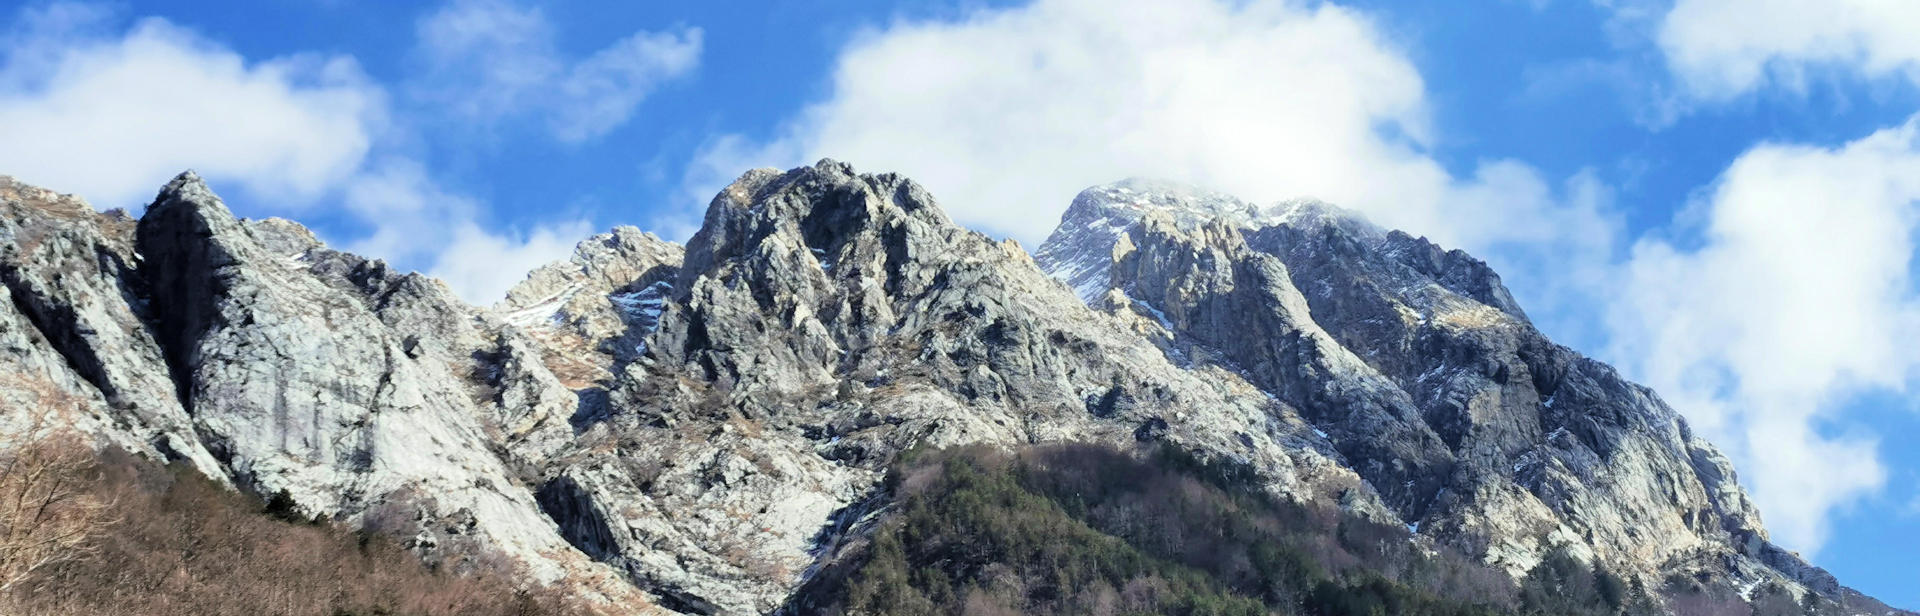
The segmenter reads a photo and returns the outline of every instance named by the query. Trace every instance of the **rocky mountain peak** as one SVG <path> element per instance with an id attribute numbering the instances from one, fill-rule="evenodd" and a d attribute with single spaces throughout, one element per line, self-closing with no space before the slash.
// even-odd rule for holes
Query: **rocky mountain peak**
<path id="1" fill-rule="evenodd" d="M 834 253 L 844 244 L 885 232 L 895 233 L 910 229 L 951 229 L 953 225 L 922 187 L 892 174 L 860 175 L 846 164 L 825 158 L 814 165 L 782 173 L 769 169 L 751 170 L 722 191 L 709 206 L 702 229 L 689 241 L 684 277 L 699 275 L 776 236 L 795 243 L 781 248 L 802 248 L 820 253 Z"/>
<path id="2" fill-rule="evenodd" d="M 183 461 L 224 482 L 222 468 L 198 441 L 158 342 L 149 282 L 140 275 L 141 257 L 134 248 L 134 226 L 123 210 L 100 214 L 80 198 L 0 178 L 0 282 L 7 287 L 0 295 L 0 386 L 0 401 L 11 408 L 49 410 L 65 406 L 54 397 L 71 403 L 79 415 L 66 418 L 77 428 L 131 451 Z M 0 420 L 0 441 L 5 438 L 28 413 L 5 413 Z"/>
<path id="3" fill-rule="evenodd" d="M 1106 261 L 1116 241 L 1120 240 L 1127 226 L 1153 215 L 1177 227 L 1188 227 L 1213 221 L 1224 221 L 1231 225 L 1264 218 L 1260 208 L 1230 195 L 1172 181 L 1132 178 L 1113 183 L 1091 187 L 1080 192 L 1062 215 L 1061 223 L 1033 255 L 1041 267 L 1066 281 L 1084 301 L 1092 301 L 1107 292 Z"/>
<path id="4" fill-rule="evenodd" d="M 80 401 L 76 424 L 106 442 L 157 458 L 179 459 L 244 490 L 287 496 L 299 512 L 400 536 L 429 559 L 468 549 L 507 555 L 540 580 L 590 580 L 611 606 L 638 592 L 672 612 L 731 615 L 777 611 L 830 561 L 855 553 L 898 495 L 886 477 L 913 448 L 1088 443 L 1122 451 L 1175 451 L 1206 467 L 1235 469 L 1235 485 L 1284 502 L 1324 504 L 1374 524 L 1404 524 L 1420 549 L 1444 545 L 1516 576 L 1565 551 L 1650 585 L 1680 578 L 1730 596 L 1762 587 L 1839 602 L 1852 596 L 1831 577 L 1771 543 L 1726 460 L 1649 390 L 1539 334 L 1484 262 L 1314 201 L 1260 208 L 1217 192 L 1135 179 L 1083 191 L 1036 256 L 956 225 L 917 183 L 826 160 L 790 171 L 750 170 L 713 199 L 702 228 L 684 248 L 627 226 L 582 241 L 568 259 L 539 268 L 491 310 L 466 306 L 433 279 L 329 248 L 291 220 L 240 220 L 191 172 L 169 181 L 139 222 L 93 213 L 79 200 L 0 180 L 0 403 L 33 404 L 48 390 Z"/>
<path id="5" fill-rule="evenodd" d="M 1279 202 L 1267 208 L 1264 219 L 1269 224 L 1258 224 L 1257 227 L 1284 225 L 1309 233 L 1318 233 L 1327 228 L 1333 228 L 1366 244 L 1377 244 L 1385 239 L 1388 232 L 1375 225 L 1359 213 L 1321 200 L 1309 198 L 1297 198 Z"/>
<path id="6" fill-rule="evenodd" d="M 1175 181 L 1135 177 L 1088 188 L 1077 194 L 1062 219 L 1095 220 L 1103 218 L 1136 219 L 1150 212 L 1159 212 L 1169 215 L 1176 223 L 1185 224 L 1214 219 L 1252 218 L 1263 215 L 1259 207 L 1229 194 Z"/>
<path id="7" fill-rule="evenodd" d="M 178 174 L 163 185 L 154 204 L 170 202 L 192 202 L 206 204 L 218 203 L 219 199 L 206 184 L 202 177 L 193 169 L 187 169 Z M 225 208 L 223 202 L 220 207 Z"/>
<path id="8" fill-rule="evenodd" d="M 706 216 L 706 225 L 690 241 L 676 287 L 676 303 L 686 310 L 669 309 L 662 319 L 656 350 L 680 361 L 702 365 L 733 378 L 737 366 L 773 361 L 796 365 L 803 373 L 839 367 L 858 356 L 851 351 L 879 343 L 876 327 L 899 318 L 898 305 L 936 283 L 937 264 L 960 257 L 959 244 L 977 251 L 985 238 L 954 225 L 919 185 L 893 174 L 859 174 L 844 163 L 824 159 L 817 164 L 778 174 L 765 169 L 748 172 L 714 199 Z M 719 328 L 712 323 L 742 319 L 784 321 L 780 348 L 770 348 L 753 328 Z M 738 357 L 752 348 L 773 354 L 752 359 Z M 759 317 L 733 312 L 751 308 Z"/>
<path id="9" fill-rule="evenodd" d="M 1471 256 L 1398 231 L 1384 231 L 1355 214 L 1318 201 L 1296 199 L 1242 217 L 1236 208 L 1210 220 L 1181 221 L 1192 212 L 1219 211 L 1223 198 L 1188 203 L 1177 193 L 1140 198 L 1110 187 L 1089 190 L 1037 253 L 1040 264 L 1091 303 L 1141 312 L 1163 325 L 1181 356 L 1233 370 L 1300 413 L 1332 441 L 1347 461 L 1420 533 L 1468 550 L 1515 573 L 1533 565 L 1548 546 L 1572 546 L 1585 555 L 1651 576 L 1680 567 L 1712 577 L 1783 579 L 1815 589 L 1832 587 L 1831 578 L 1759 540 L 1757 517 L 1746 497 L 1728 483 L 1724 457 L 1690 434 L 1674 411 L 1609 368 L 1549 342 L 1535 330 L 1489 266 Z M 1726 554 L 1728 559 L 1706 565 L 1708 553 Z"/>
<path id="10" fill-rule="evenodd" d="M 197 176 L 187 172 L 165 186 L 141 220 L 137 234 L 144 278 L 151 284 L 157 337 L 199 439 L 235 483 L 262 494 L 285 493 L 301 511 L 355 522 L 396 514 L 421 523 L 420 549 L 460 542 L 502 551 L 531 565 L 541 578 L 553 579 L 567 563 L 540 554 L 566 548 L 550 522 L 539 516 L 530 492 L 510 477 L 506 461 L 494 454 L 494 437 L 525 435 L 530 426 L 491 424 L 508 416 L 565 425 L 565 412 L 494 408 L 503 398 L 486 394 L 515 385 L 506 381 L 471 382 L 475 359 L 488 356 L 493 344 L 473 329 L 477 315 L 454 300 L 436 280 L 391 272 L 383 263 L 333 252 L 309 243 L 310 233 L 289 222 L 241 222 Z"/>
<path id="11" fill-rule="evenodd" d="M 534 269 L 522 282 L 514 286 L 492 312 L 547 344 L 566 352 L 550 354 L 556 372 L 575 385 L 608 379 L 613 369 L 637 359 L 646 352 L 644 339 L 652 333 L 666 298 L 672 294 L 684 256 L 684 247 L 628 225 L 580 241 L 569 259 Z"/>
<path id="12" fill-rule="evenodd" d="M 248 243 L 240 243 L 246 233 L 223 203 L 192 170 L 181 173 L 166 184 L 146 210 L 137 227 L 137 247 L 144 260 L 141 267 L 156 293 L 154 300 L 155 318 L 160 324 L 161 346 L 168 352 L 168 362 L 180 377 L 193 360 L 189 350 L 217 317 L 208 302 L 219 292 L 218 272 L 241 262 Z"/>

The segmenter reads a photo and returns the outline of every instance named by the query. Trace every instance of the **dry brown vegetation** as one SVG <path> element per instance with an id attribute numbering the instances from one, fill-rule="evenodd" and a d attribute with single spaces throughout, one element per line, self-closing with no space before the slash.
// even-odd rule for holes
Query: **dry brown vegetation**
<path id="1" fill-rule="evenodd" d="M 63 495 L 54 518 L 12 515 L 0 519 L 6 538 L 8 586 L 0 596 L 0 614 L 45 615 L 224 616 L 527 615 L 584 613 L 557 591 L 527 588 L 509 567 L 462 574 L 429 566 L 386 536 L 353 532 L 332 524 L 294 521 L 271 515 L 261 499 L 230 490 L 183 466 L 164 467 L 115 449 L 97 456 L 70 437 L 41 439 L 30 445 L 11 447 L 6 458 L 21 470 L 40 470 L 4 484 L 4 497 L 44 503 L 49 495 Z M 50 553 L 39 545 L 59 546 Z"/>
<path id="2" fill-rule="evenodd" d="M 22 445 L 0 455 L 0 593 L 6 593 L 41 570 L 88 557 L 98 550 L 97 537 L 109 521 L 110 500 L 89 490 L 97 475 L 91 454 L 71 435 L 59 432 L 34 435 Z"/>

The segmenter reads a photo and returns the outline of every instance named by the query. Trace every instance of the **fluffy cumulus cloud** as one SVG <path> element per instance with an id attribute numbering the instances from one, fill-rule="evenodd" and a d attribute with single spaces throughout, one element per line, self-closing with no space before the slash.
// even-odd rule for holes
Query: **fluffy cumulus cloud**
<path id="1" fill-rule="evenodd" d="M 484 204 L 440 185 L 417 160 L 395 153 L 381 138 L 402 118 L 391 109 L 384 89 L 366 79 L 350 56 L 301 55 L 254 61 L 165 20 L 149 17 L 122 28 L 113 12 L 95 5 L 66 3 L 31 7 L 14 15 L 0 44 L 0 129 L 8 141 L 0 151 L 0 172 L 62 191 L 80 194 L 100 207 L 141 207 L 172 174 L 194 167 L 246 214 L 302 216 L 323 205 L 339 205 L 367 234 L 344 242 L 345 248 L 443 276 L 463 298 L 482 304 L 497 300 L 511 284 L 540 261 L 565 257 L 570 241 L 588 234 L 584 220 L 557 221 L 525 231 L 488 231 Z M 632 96 L 620 75 L 632 68 L 619 50 L 646 50 L 646 39 L 631 39 L 609 49 L 613 59 L 592 58 L 574 69 L 562 87 L 584 94 Z M 582 108 L 568 126 L 596 127 L 626 109 Z"/>
<path id="2" fill-rule="evenodd" d="M 454 193 L 435 182 L 423 167 L 410 159 L 394 158 L 374 163 L 344 190 L 343 204 L 359 219 L 373 222 L 371 233 L 343 244 L 347 251 L 414 264 L 424 264 L 426 272 L 447 282 L 464 300 L 484 306 L 498 300 L 532 268 L 570 256 L 574 243 L 592 233 L 591 221 L 576 219 L 545 223 L 528 230 L 489 231 L 477 222 L 484 217 L 485 206 L 473 198 Z"/>
<path id="3" fill-rule="evenodd" d="M 1778 541 L 1798 549 L 1817 550 L 1828 533 L 1831 513 L 1877 490 L 1886 478 L 1872 437 L 1846 432 L 1835 419 L 1850 397 L 1868 390 L 1904 392 L 1920 361 L 1920 350 L 1910 343 L 1920 336 L 1920 299 L 1914 285 L 1916 203 L 1920 201 L 1920 117 L 1837 148 L 1771 144 L 1757 146 L 1739 157 L 1689 215 L 1703 221 L 1699 243 L 1690 247 L 1652 238 L 1637 243 L 1621 277 L 1608 319 L 1615 345 L 1612 353 L 1690 417 L 1703 432 L 1731 451 Z"/>
<path id="4" fill-rule="evenodd" d="M 1913 282 L 1915 201 L 1920 198 L 1920 145 L 1913 120 L 1839 147 L 1758 144 L 1734 161 L 1708 193 L 1677 217 L 1671 240 L 1644 239 L 1611 277 L 1594 304 L 1604 306 L 1610 357 L 1656 389 L 1733 455 L 1778 541 L 1814 552 L 1824 544 L 1834 514 L 1879 492 L 1888 475 L 1875 438 L 1848 424 L 1847 409 L 1865 393 L 1908 392 L 1920 354 L 1901 342 L 1919 333 L 1920 305 Z M 1920 84 L 1920 3 L 1870 0 L 1594 0 L 1616 17 L 1608 27 L 1653 45 L 1668 74 L 1665 81 L 1622 74 L 1616 84 L 1650 99 L 1649 126 L 1662 127 L 1693 110 L 1723 106 L 1759 92 L 1802 92 L 1821 79 Z"/>
<path id="5" fill-rule="evenodd" d="M 484 305 L 498 300 L 530 270 L 569 256 L 577 242 L 594 231 L 588 220 L 576 221 L 540 226 L 526 233 L 494 233 L 470 223 L 463 223 L 452 230 L 452 244 L 439 254 L 427 273 L 445 281 L 469 301 Z"/>
<path id="6" fill-rule="evenodd" d="M 1705 100 L 1726 100 L 1771 84 L 1799 89 L 1811 73 L 1836 69 L 1872 78 L 1898 78 L 1920 83 L 1920 3 L 1901 0 L 1680 0 L 1658 21 L 1657 40 L 1673 72 L 1690 95 Z"/>
<path id="7" fill-rule="evenodd" d="M 958 19 L 896 22 L 855 39 L 838 57 L 829 93 L 767 139 L 732 134 L 712 140 L 686 175 L 687 203 L 701 202 L 746 167 L 795 165 L 830 156 L 872 171 L 899 171 L 925 183 L 959 221 L 1031 244 L 1045 237 L 1074 193 L 1087 186 L 1138 174 L 1196 182 L 1262 201 L 1308 194 L 1360 210 L 1376 221 L 1474 251 L 1496 262 L 1546 328 L 1606 353 L 1663 393 L 1703 431 L 1731 450 L 1781 541 L 1798 549 L 1818 549 L 1830 514 L 1877 488 L 1885 477 L 1871 440 L 1846 432 L 1835 418 L 1849 396 L 1870 389 L 1903 388 L 1920 355 L 1899 342 L 1914 339 L 1916 306 L 1907 264 L 1913 255 L 1911 206 L 1920 189 L 1912 124 L 1836 149 L 1771 145 L 1754 148 L 1728 169 L 1711 195 L 1678 219 L 1707 221 L 1702 229 L 1674 229 L 1687 241 L 1647 239 L 1620 253 L 1622 219 L 1608 210 L 1612 192 L 1592 174 L 1550 180 L 1522 162 L 1489 159 L 1464 172 L 1449 171 L 1430 152 L 1447 144 L 1431 129 L 1422 75 L 1366 15 L 1328 3 L 1177 1 L 1146 3 L 1041 0 L 1019 8 L 975 11 Z M 1675 51 L 1677 71 L 1714 70 L 1758 61 L 1762 74 L 1781 75 L 1781 54 L 1687 55 Z M 1687 0 L 1670 13 L 1642 2 L 1611 2 L 1624 15 L 1665 19 L 1670 41 L 1691 40 L 1684 25 L 1708 0 Z M 1860 57 L 1893 58 L 1878 34 L 1844 34 Z M 1860 9 L 1807 22 L 1854 33 Z M 695 209 L 655 224 L 671 235 L 691 233 Z M 1749 86 L 1707 78 L 1702 91 Z"/>
<path id="8" fill-rule="evenodd" d="M 501 0 L 458 0 L 422 18 L 417 26 L 419 40 L 416 52 L 426 71 L 410 90 L 424 101 L 440 108 L 452 109 L 462 120 L 491 122 L 509 117 L 536 116 L 545 122 L 555 138 L 571 143 L 598 137 L 630 120 L 638 104 L 662 82 L 689 73 L 697 66 L 702 44 L 702 31 L 694 27 L 662 32 L 636 32 L 579 61 L 565 58 L 556 45 L 556 31 L 539 8 L 524 7 Z"/>
<path id="9" fill-rule="evenodd" d="M 976 228 L 1033 243 L 1044 237 L 1075 193 L 1087 186 L 1133 176 L 1149 176 L 1200 183 L 1260 201 L 1307 195 L 1358 208 L 1382 223 L 1418 230 L 1454 245 L 1482 247 L 1508 241 L 1535 242 L 1563 233 L 1565 217 L 1581 215 L 1554 202 L 1561 188 L 1518 163 L 1492 160 L 1457 178 L 1425 152 L 1435 144 L 1422 78 L 1407 58 L 1364 14 L 1329 4 L 1276 1 L 1230 2 L 1209 0 L 1121 3 L 1087 0 L 1041 0 L 1019 8 L 977 11 L 955 20 L 897 22 L 859 37 L 839 54 L 828 98 L 800 112 L 781 133 L 760 141 L 735 135 L 714 140 L 688 175 L 688 202 L 702 202 L 745 167 L 798 165 L 823 156 L 844 160 L 866 170 L 902 172 L 927 185 L 957 219 Z M 658 224 L 670 234 L 688 229 L 669 220 Z M 1509 221 L 1501 225 L 1461 224 L 1473 219 Z"/>
<path id="10" fill-rule="evenodd" d="M 139 21 L 123 33 L 109 36 L 100 31 L 108 15 L 90 6 L 66 4 L 29 9 L 18 15 L 0 46 L 0 123 L 9 144 L 0 150 L 0 171 L 60 190 L 79 192 L 101 206 L 139 207 L 169 177 L 190 166 L 216 182 L 244 185 L 258 194 L 276 195 L 289 206 L 308 201 L 353 174 L 370 147 L 383 104 L 382 91 L 367 82 L 351 58 L 338 56 L 295 56 L 254 63 L 159 18 Z"/>

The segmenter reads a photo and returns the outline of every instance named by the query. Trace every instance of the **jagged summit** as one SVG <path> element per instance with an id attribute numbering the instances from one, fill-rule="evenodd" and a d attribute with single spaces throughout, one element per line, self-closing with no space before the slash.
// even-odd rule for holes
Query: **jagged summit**
<path id="1" fill-rule="evenodd" d="M 645 337 L 652 333 L 665 297 L 670 294 L 684 256 L 684 247 L 628 225 L 582 240 L 568 259 L 532 270 L 524 280 L 512 288 L 490 312 L 554 347 L 566 350 L 555 358 L 555 369 L 569 381 L 577 384 L 609 379 L 611 369 L 640 357 L 645 351 Z"/>
<path id="2" fill-rule="evenodd" d="M 1257 215 L 1259 207 L 1229 194 L 1190 184 L 1169 180 L 1135 177 L 1087 188 L 1077 195 L 1069 209 L 1094 210 L 1104 212 L 1129 212 L 1164 211 L 1186 219 L 1181 214 L 1189 214 L 1195 219 L 1222 216 Z"/>
<path id="3" fill-rule="evenodd" d="M 1086 190 L 1036 255 L 1040 264 L 1094 306 L 1142 315 L 1168 331 L 1170 351 L 1189 358 L 1210 358 L 1303 412 L 1420 532 L 1472 550 L 1517 572 L 1539 555 L 1512 540 L 1532 532 L 1541 545 L 1563 544 L 1570 537 L 1593 557 L 1651 572 L 1704 566 L 1712 552 L 1734 554 L 1717 575 L 1749 580 L 1780 576 L 1814 588 L 1836 588 L 1829 577 L 1766 543 L 1758 518 L 1721 455 L 1692 435 L 1675 412 L 1609 368 L 1549 342 L 1535 330 L 1494 272 L 1477 258 L 1398 231 L 1384 231 L 1356 214 L 1314 200 L 1295 200 L 1262 209 L 1213 193 L 1167 191 L 1144 196 L 1110 185 Z M 1632 484 L 1651 478 L 1681 478 L 1678 485 Z"/>
<path id="4" fill-rule="evenodd" d="M 1033 255 L 1044 269 L 1067 282 L 1084 301 L 1093 301 L 1107 290 L 1105 263 L 1110 248 L 1127 227 L 1149 216 L 1160 216 L 1176 227 L 1190 229 L 1214 222 L 1249 230 L 1284 224 L 1303 230 L 1332 226 L 1369 243 L 1382 242 L 1387 234 L 1356 213 L 1315 199 L 1298 198 L 1264 207 L 1225 193 L 1174 181 L 1130 177 L 1117 182 L 1090 187 L 1079 193 L 1064 213 L 1057 228 Z"/>
<path id="5" fill-rule="evenodd" d="M 1364 261 L 1387 283 L 1415 287 L 1436 286 L 1525 321 L 1526 315 L 1490 266 L 1460 250 L 1446 250 L 1421 237 L 1379 227 L 1359 213 L 1317 199 L 1296 198 L 1261 207 L 1220 192 L 1164 181 L 1132 179 L 1084 189 L 1064 214 L 1058 227 L 1033 254 L 1043 269 L 1068 283 L 1084 301 L 1094 301 L 1107 291 L 1107 268 L 1113 246 L 1127 228 L 1153 212 L 1168 218 L 1176 227 L 1190 229 L 1208 222 L 1220 222 L 1241 230 L 1248 241 L 1268 252 L 1296 250 L 1342 262 Z M 1428 296 L 1420 302 L 1428 305 L 1440 300 Z"/>
<path id="6" fill-rule="evenodd" d="M 1135 177 L 1087 188 L 1079 193 L 1062 216 L 1062 228 L 1069 228 L 1071 224 L 1099 221 L 1133 222 L 1153 212 L 1163 213 L 1178 226 L 1188 228 L 1211 221 L 1218 221 L 1244 228 L 1256 228 L 1286 223 L 1301 228 L 1337 225 L 1350 233 L 1383 239 L 1386 231 L 1369 222 L 1361 214 L 1318 199 L 1302 197 L 1285 200 L 1263 206 L 1221 191 L 1170 180 Z"/>
<path id="7" fill-rule="evenodd" d="M 1318 199 L 1306 198 L 1297 198 L 1278 202 L 1266 208 L 1265 224 L 1255 226 L 1283 225 L 1309 232 L 1317 232 L 1329 227 L 1337 228 L 1341 232 L 1370 244 L 1376 244 L 1385 240 L 1389 232 L 1373 224 L 1361 214 Z"/>
<path id="8" fill-rule="evenodd" d="M 217 199 L 198 173 L 192 169 L 186 169 L 169 180 L 162 188 L 156 202 L 164 201 L 170 198 L 186 200 L 196 200 Z"/>
<path id="9" fill-rule="evenodd" d="M 584 240 L 568 259 L 539 268 L 491 310 L 464 305 L 433 280 L 326 247 L 293 221 L 236 219 L 200 178 L 186 172 L 166 185 L 139 223 L 76 209 L 76 200 L 0 181 L 0 401 L 23 405 L 52 390 L 82 401 L 75 425 L 109 443 L 157 458 L 177 459 L 244 490 L 285 493 L 300 512 L 407 537 L 408 546 L 430 558 L 466 550 L 505 555 L 538 578 L 583 585 L 606 606 L 708 615 L 807 610 L 789 597 L 830 562 L 860 555 L 867 533 L 894 511 L 889 475 L 914 447 L 973 445 L 1010 449 L 1073 441 L 1127 451 L 1158 447 L 1245 472 L 1240 489 L 1408 530 L 1421 549 L 1446 546 L 1508 573 L 1523 574 L 1555 551 L 1571 552 L 1652 587 L 1674 578 L 1728 598 L 1776 593 L 1830 608 L 1880 609 L 1770 542 L 1727 461 L 1650 391 L 1538 334 L 1486 264 L 1315 201 L 1261 207 L 1211 191 L 1134 179 L 1084 191 L 1036 256 L 955 224 L 914 181 L 829 160 L 790 171 L 751 170 L 713 199 L 702 228 L 684 248 L 627 226 Z"/>

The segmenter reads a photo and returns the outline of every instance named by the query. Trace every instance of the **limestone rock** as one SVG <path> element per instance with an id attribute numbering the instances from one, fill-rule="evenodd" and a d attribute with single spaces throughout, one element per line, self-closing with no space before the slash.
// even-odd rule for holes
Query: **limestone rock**
<path id="1" fill-rule="evenodd" d="M 93 411 L 93 433 L 136 450 L 185 461 L 215 478 L 224 478 L 220 465 L 199 442 L 161 354 L 150 309 L 150 287 L 137 273 L 141 261 L 133 246 L 133 220 L 122 211 L 98 213 L 84 201 L 0 177 L 0 278 L 9 296 L 3 334 L 15 368 L 4 371 L 23 385 L 3 388 L 18 392 L 48 388 Z M 20 403 L 22 407 L 48 406 L 44 403 Z"/>
<path id="2" fill-rule="evenodd" d="M 1303 199 L 1257 209 L 1188 188 L 1143 194 L 1136 181 L 1084 191 L 1039 253 L 1052 273 L 1070 282 L 1102 270 L 1116 296 L 1095 303 L 1149 313 L 1195 358 L 1242 372 L 1267 391 L 1297 407 L 1338 443 L 1351 461 L 1419 532 L 1519 574 L 1552 547 L 1563 546 L 1654 583 L 1675 571 L 1719 581 L 1768 579 L 1834 596 L 1832 578 L 1765 541 L 1758 514 L 1732 477 L 1729 463 L 1649 390 L 1626 381 L 1611 368 L 1552 343 L 1534 329 L 1492 269 L 1472 257 L 1396 231 L 1386 231 L 1332 205 Z M 1407 466 L 1407 472 L 1381 472 L 1387 460 Z"/>
<path id="3" fill-rule="evenodd" d="M 1189 371 L 1127 319 L 1090 310 L 1047 276 L 1014 244 L 997 242 L 951 223 L 922 188 L 896 175 L 860 175 L 842 163 L 826 161 L 794 171 L 751 171 L 715 198 L 702 229 L 692 240 L 642 359 L 623 372 L 612 393 L 611 415 L 585 432 L 579 461 L 542 489 L 543 503 L 580 523 L 567 526 L 570 539 L 604 560 L 617 563 L 666 604 L 696 611 L 747 613 L 774 609 L 872 504 L 879 477 L 895 456 L 917 443 L 1015 445 L 1066 439 L 1131 444 L 1142 435 L 1253 463 L 1283 497 L 1332 499 L 1350 493 L 1355 507 L 1379 516 L 1392 516 L 1297 413 L 1227 370 Z"/>
<path id="4" fill-rule="evenodd" d="M 361 301 L 296 266 L 235 217 L 191 171 L 166 185 L 139 223 L 138 238 L 168 365 L 180 376 L 182 398 L 202 439 L 238 484 L 265 495 L 285 491 L 306 512 L 354 521 L 391 506 L 420 508 L 430 519 L 467 521 L 448 525 L 449 532 L 522 558 L 549 579 L 560 571 L 543 553 L 567 551 L 552 522 L 540 516 L 528 489 L 514 481 L 490 448 L 478 414 L 444 368 L 416 355 Z"/>
<path id="5" fill-rule="evenodd" d="M 767 613 L 887 510 L 884 476 L 901 453 L 919 445 L 1011 447 L 1062 441 L 1177 447 L 1204 459 L 1247 463 L 1272 497 L 1331 503 L 1378 521 L 1406 523 L 1426 545 L 1448 544 L 1518 574 L 1556 546 L 1653 583 L 1673 574 L 1734 591 L 1766 582 L 1857 606 L 1868 600 L 1771 542 L 1728 462 L 1652 392 L 1539 334 L 1487 264 L 1310 199 L 1258 206 L 1219 192 L 1135 179 L 1082 191 L 1036 254 L 955 225 L 920 185 L 827 160 L 794 170 L 750 170 L 712 200 L 701 229 L 684 248 L 626 226 L 582 242 L 568 260 L 539 268 L 491 309 L 467 306 L 434 279 L 330 248 L 291 220 L 240 220 L 190 171 L 168 184 L 140 220 L 0 178 L 0 402 L 17 409 L 59 403 L 71 423 L 104 444 L 187 463 L 242 490 L 288 494 L 306 512 L 404 536 L 427 558 L 467 549 L 505 553 L 539 579 L 571 584 L 612 611 L 647 611 L 637 596 L 676 613 Z M 27 413 L 0 414 L 0 444 L 25 428 Z"/>

